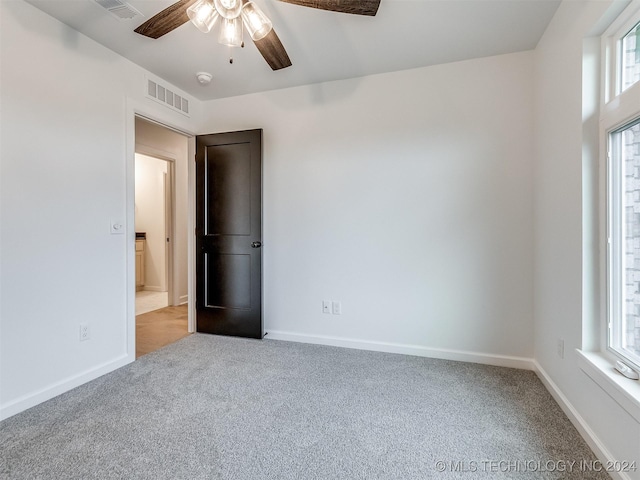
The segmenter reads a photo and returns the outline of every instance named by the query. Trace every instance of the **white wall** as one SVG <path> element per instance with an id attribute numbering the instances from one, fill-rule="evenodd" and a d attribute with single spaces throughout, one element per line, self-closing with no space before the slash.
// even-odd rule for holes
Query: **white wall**
<path id="1" fill-rule="evenodd" d="M 189 154 L 187 137 L 157 125 L 138 118 L 135 123 L 136 152 L 145 153 L 167 159 L 171 159 L 174 165 L 174 201 L 174 232 L 173 299 L 175 305 L 186 303 L 188 299 L 188 214 L 189 189 L 188 184 L 188 164 Z"/>
<path id="2" fill-rule="evenodd" d="M 145 251 L 145 280 L 144 289 L 162 292 L 167 291 L 167 280 L 166 271 L 168 267 L 167 263 L 166 220 L 165 198 L 168 166 L 166 161 L 140 154 L 135 155 L 135 232 L 146 232 Z"/>
<path id="3" fill-rule="evenodd" d="M 131 345 L 133 303 L 127 291 L 127 272 L 133 272 L 133 202 L 126 174 L 133 173 L 133 110 L 187 130 L 206 132 L 264 128 L 264 207 L 265 317 L 267 330 L 282 337 L 330 343 L 341 337 L 347 345 L 391 348 L 388 343 L 418 346 L 412 352 L 448 356 L 442 349 L 486 354 L 484 362 L 516 362 L 534 355 L 541 368 L 617 460 L 633 459 L 640 450 L 640 426 L 577 368 L 573 348 L 581 346 L 582 172 L 581 64 L 583 38 L 607 7 L 607 2 L 564 2 L 535 54 L 523 53 L 207 102 L 208 118 L 189 120 L 143 98 L 144 71 L 21 1 L 0 2 L 0 40 L 2 125 L 0 129 L 0 419 L 133 360 Z M 321 299 L 341 300 L 343 316 L 322 315 Z M 129 221 L 125 236 L 108 234 L 111 219 Z M 90 322 L 91 341 L 78 342 L 78 323 Z M 565 360 L 555 356 L 556 339 L 565 339 Z M 48 73 L 44 78 L 32 74 L 34 64 Z M 532 175 L 537 195 L 532 202 Z M 195 111 L 201 104 L 190 99 Z"/>
<path id="4" fill-rule="evenodd" d="M 524 366 L 533 353 L 532 298 L 532 91 L 533 55 L 528 52 L 205 102 L 205 133 L 264 127 L 264 297 L 265 327 L 271 338 L 285 338 L 447 356 L 453 357 Z M 343 312 L 340 316 L 322 314 L 321 300 L 341 300 Z M 487 357 L 464 356 L 474 351 Z"/>
<path id="5" fill-rule="evenodd" d="M 0 253 L 0 418 L 6 417 L 135 359 L 132 337 L 134 322 L 133 300 L 127 289 L 127 279 L 133 272 L 133 202 L 127 180 L 127 171 L 133 172 L 133 142 L 129 146 L 128 131 L 133 141 L 133 110 L 140 109 L 151 116 L 186 129 L 193 128 L 193 121 L 143 97 L 146 72 L 22 1 L 0 2 L 0 69 L 2 117 L 0 132 L 0 239 L 2 247 Z M 110 235 L 110 220 L 126 223 L 126 235 Z M 80 322 L 89 322 L 91 340 L 79 343 Z M 33 75 L 35 67 L 46 75 Z"/>
<path id="6" fill-rule="evenodd" d="M 591 317 L 597 306 L 592 297 L 594 292 L 589 283 L 597 272 L 583 270 L 583 257 L 587 265 L 597 265 L 597 249 L 598 239 L 594 237 L 593 219 L 582 215 L 598 215 L 588 194 L 593 192 L 594 179 L 597 175 L 597 163 L 592 160 L 592 146 L 598 127 L 593 125 L 593 113 L 586 110 L 595 101 L 586 95 L 583 110 L 583 41 L 610 6 L 611 2 L 584 2 L 564 1 L 535 51 L 536 118 L 535 209 L 535 357 L 544 376 L 573 410 L 591 432 L 593 441 L 611 457 L 621 461 L 640 461 L 640 427 L 636 420 L 589 378 L 578 366 L 575 348 L 583 348 L 583 339 L 588 340 Z M 562 360 L 556 352 L 557 339 L 565 341 L 565 356 Z M 640 472 L 630 472 L 630 478 L 640 478 Z M 585 75 L 591 72 L 586 59 Z M 583 274 L 586 280 L 583 298 Z"/>

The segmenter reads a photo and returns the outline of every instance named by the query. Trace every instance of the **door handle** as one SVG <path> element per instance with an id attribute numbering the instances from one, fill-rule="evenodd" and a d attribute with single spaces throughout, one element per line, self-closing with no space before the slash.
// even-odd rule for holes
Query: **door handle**
<path id="1" fill-rule="evenodd" d="M 257 241 L 255 241 L 251 243 L 251 247 L 254 248 L 260 248 L 262 246 L 261 242 Z"/>

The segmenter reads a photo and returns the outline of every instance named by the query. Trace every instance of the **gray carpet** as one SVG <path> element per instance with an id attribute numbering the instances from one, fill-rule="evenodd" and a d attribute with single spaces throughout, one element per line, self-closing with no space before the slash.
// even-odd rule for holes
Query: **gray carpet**
<path id="1" fill-rule="evenodd" d="M 0 423 L 0 478 L 5 479 L 372 479 L 469 479 L 496 478 L 566 479 L 609 478 L 606 474 L 580 471 L 576 463 L 572 472 L 549 472 L 568 462 L 595 461 L 595 457 L 533 372 L 432 359 L 268 340 L 260 341 L 195 334 L 96 380 Z"/>

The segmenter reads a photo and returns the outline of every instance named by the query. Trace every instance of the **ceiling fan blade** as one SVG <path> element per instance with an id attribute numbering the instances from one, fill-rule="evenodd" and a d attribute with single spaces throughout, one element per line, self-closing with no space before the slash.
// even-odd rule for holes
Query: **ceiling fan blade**
<path id="1" fill-rule="evenodd" d="M 292 4 L 336 12 L 362 15 L 375 16 L 377 12 L 380 2 L 380 0 L 281 0 L 281 1 Z"/>
<path id="2" fill-rule="evenodd" d="M 274 29 L 272 29 L 266 36 L 259 40 L 255 40 L 254 43 L 268 64 L 274 71 L 288 67 L 292 65 L 291 61 L 286 51 Z"/>
<path id="3" fill-rule="evenodd" d="M 186 10 L 198 0 L 181 0 L 176 3 L 163 10 L 142 24 L 134 30 L 137 33 L 151 38 L 156 39 L 170 32 L 180 26 L 189 21 Z"/>

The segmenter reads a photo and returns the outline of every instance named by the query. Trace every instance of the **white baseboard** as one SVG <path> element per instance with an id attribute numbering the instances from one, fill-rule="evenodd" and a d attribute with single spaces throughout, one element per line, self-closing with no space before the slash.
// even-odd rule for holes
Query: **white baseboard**
<path id="1" fill-rule="evenodd" d="M 422 346 L 342 338 L 318 335 L 307 335 L 288 332 L 269 330 L 266 338 L 271 339 L 343 347 L 357 349 L 409 355 L 466 362 L 530 370 L 534 370 L 533 359 L 529 358 L 474 352 L 432 348 Z"/>
<path id="2" fill-rule="evenodd" d="M 0 420 L 3 420 L 39 404 L 108 373 L 134 361 L 136 355 L 129 355 L 125 354 L 109 362 L 100 365 L 94 368 L 46 387 L 34 393 L 23 396 L 6 404 L 0 406 Z"/>
<path id="3" fill-rule="evenodd" d="M 183 295 L 178 298 L 177 306 L 178 305 L 182 305 L 188 303 L 188 295 Z"/>
<path id="4" fill-rule="evenodd" d="M 608 462 L 615 462 L 615 459 L 593 431 L 584 419 L 570 402 L 560 389 L 537 361 L 533 359 L 534 370 L 544 385 L 556 401 L 583 438 L 595 454 L 599 461 L 605 466 Z M 625 472 L 610 471 L 609 474 L 612 478 L 619 480 L 632 480 Z"/>
<path id="5" fill-rule="evenodd" d="M 146 285 L 142 287 L 143 292 L 144 291 L 162 292 L 166 292 L 167 290 L 159 286 L 148 286 Z"/>

